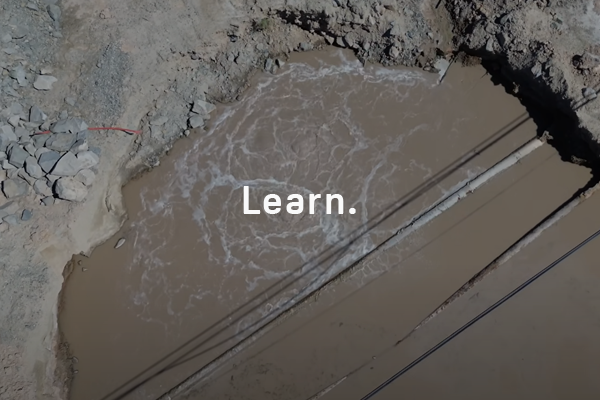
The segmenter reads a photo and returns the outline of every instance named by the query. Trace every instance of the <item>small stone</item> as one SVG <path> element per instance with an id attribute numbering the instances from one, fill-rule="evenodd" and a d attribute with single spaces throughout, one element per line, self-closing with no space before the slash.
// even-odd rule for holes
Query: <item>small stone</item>
<path id="1" fill-rule="evenodd" d="M 41 167 L 44 172 L 49 173 L 51 172 L 61 157 L 59 153 L 54 151 L 48 151 L 41 154 L 38 159 L 38 163 Z M 66 154 L 71 154 L 70 152 Z"/>
<path id="2" fill-rule="evenodd" d="M 597 93 L 593 88 L 587 87 L 582 90 L 582 93 L 585 98 L 594 99 L 597 97 Z"/>
<path id="3" fill-rule="evenodd" d="M 44 206 L 50 206 L 54 204 L 55 200 L 53 197 L 49 196 L 44 198 L 41 201 Z"/>
<path id="4" fill-rule="evenodd" d="M 88 126 L 84 121 L 78 118 L 72 118 L 70 119 L 64 119 L 57 122 L 51 125 L 50 130 L 54 133 L 71 133 L 75 134 L 82 131 L 87 130 Z"/>
<path id="5" fill-rule="evenodd" d="M 392 26 L 389 31 L 389 35 L 394 37 L 398 36 L 402 36 L 402 28 L 401 24 L 395 21 L 392 24 Z"/>
<path id="6" fill-rule="evenodd" d="M 19 141 L 18 140 L 18 138 L 11 127 L 7 125 L 0 127 L 0 151 L 5 151 L 11 143 Z"/>
<path id="7" fill-rule="evenodd" d="M 186 137 L 190 135 L 190 131 L 189 129 L 185 129 L 187 130 L 183 130 L 185 131 L 183 132 Z"/>
<path id="8" fill-rule="evenodd" d="M 26 73 L 23 67 L 19 66 L 13 70 L 10 75 L 13 79 L 15 79 L 20 86 L 25 86 L 27 83 L 26 77 Z"/>
<path id="9" fill-rule="evenodd" d="M 32 177 L 23 169 L 18 169 L 17 172 L 17 176 L 25 180 L 29 185 L 33 185 L 34 184 L 36 179 Z"/>
<path id="10" fill-rule="evenodd" d="M 162 116 L 150 122 L 151 125 L 156 126 L 161 126 L 168 122 L 169 118 L 165 116 Z"/>
<path id="11" fill-rule="evenodd" d="M 87 195 L 87 190 L 84 184 L 72 178 L 64 177 L 57 180 L 55 184 L 55 192 L 58 197 L 62 199 L 70 201 L 79 202 L 83 201 Z"/>
<path id="12" fill-rule="evenodd" d="M 31 143 L 27 143 L 24 147 L 24 148 L 31 156 L 35 156 L 36 151 L 36 147 Z"/>
<path id="13" fill-rule="evenodd" d="M 324 37 L 326 42 L 328 43 L 326 44 L 332 45 L 335 41 L 336 40 L 332 37 L 328 35 L 325 35 Z"/>
<path id="14" fill-rule="evenodd" d="M 74 178 L 75 179 L 82 183 L 86 186 L 88 186 L 92 185 L 95 179 L 95 174 L 92 170 L 88 169 L 83 169 L 77 173 Z"/>
<path id="15" fill-rule="evenodd" d="M 117 249 L 121 247 L 122 247 L 126 240 L 124 239 L 126 238 L 120 238 L 117 242 L 114 248 Z"/>
<path id="16" fill-rule="evenodd" d="M 73 145 L 70 150 L 72 152 L 75 154 L 77 154 L 84 151 L 88 151 L 88 145 L 87 141 L 83 140 L 79 139 L 81 140 L 77 140 Z"/>
<path id="17" fill-rule="evenodd" d="M 48 67 L 42 67 L 40 70 L 40 74 L 43 75 L 47 75 L 52 74 L 53 70 L 52 68 Z"/>
<path id="18" fill-rule="evenodd" d="M 24 150 L 21 146 L 17 145 L 13 145 L 10 149 L 8 153 L 8 158 L 11 164 L 19 168 L 23 167 L 26 159 L 30 156 L 28 152 Z"/>
<path id="19" fill-rule="evenodd" d="M 197 115 L 190 117 L 188 121 L 189 126 L 193 129 L 204 126 L 204 120 L 200 115 Z"/>
<path id="20" fill-rule="evenodd" d="M 66 177 L 74 176 L 82 169 L 82 165 L 80 161 L 74 154 L 70 152 L 66 152 L 60 159 L 52 170 L 52 174 L 57 176 Z M 45 153 L 43 156 L 49 153 Z"/>
<path id="21" fill-rule="evenodd" d="M 29 191 L 29 187 L 28 183 L 24 180 L 19 178 L 14 178 L 6 180 L 2 184 L 2 188 L 4 195 L 8 198 L 15 198 L 20 197 L 26 195 Z"/>
<path id="22" fill-rule="evenodd" d="M 448 69 L 450 65 L 450 62 L 443 58 L 439 58 L 434 64 L 434 68 L 438 71 L 440 76 L 444 75 Z"/>
<path id="23" fill-rule="evenodd" d="M 34 182 L 33 186 L 34 190 L 38 195 L 43 196 L 50 196 L 52 195 L 52 191 L 45 180 L 43 179 L 39 179 Z"/>
<path id="24" fill-rule="evenodd" d="M 61 10 L 58 6 L 53 4 L 49 4 L 47 7 L 47 11 L 51 19 L 56 22 L 59 22 L 61 17 Z"/>
<path id="25" fill-rule="evenodd" d="M 59 117 L 61 119 L 67 119 L 68 117 L 68 111 L 64 110 L 60 112 Z"/>
<path id="26" fill-rule="evenodd" d="M 41 178 L 45 175 L 41 168 L 34 157 L 28 157 L 25 162 L 25 171 L 32 177 L 37 179 Z"/>
<path id="27" fill-rule="evenodd" d="M 488 38 L 488 39 L 486 43 L 486 51 L 493 53 L 494 51 L 494 42 L 492 38 Z"/>
<path id="28" fill-rule="evenodd" d="M 76 135 L 71 133 L 56 133 L 51 135 L 45 143 L 45 147 L 49 148 L 49 149 L 61 152 L 68 151 L 74 144 L 76 140 Z"/>
<path id="29" fill-rule="evenodd" d="M 26 4 L 26 7 L 31 10 L 35 11 L 39 11 L 39 9 L 35 3 L 30 2 Z"/>
<path id="30" fill-rule="evenodd" d="M 39 134 L 31 137 L 33 141 L 34 146 L 39 149 L 43 147 L 49 138 L 51 136 L 47 134 Z"/>
<path id="31" fill-rule="evenodd" d="M 344 41 L 342 37 L 340 36 L 338 36 L 335 41 L 335 44 L 339 47 L 345 48 L 346 46 Z"/>
<path id="32" fill-rule="evenodd" d="M 301 51 L 309 51 L 313 49 L 313 47 L 311 43 L 309 42 L 303 42 L 301 43 L 300 43 L 299 47 Z"/>
<path id="33" fill-rule="evenodd" d="M 22 140 L 26 140 L 30 139 L 30 135 L 29 131 L 21 127 L 17 127 L 14 131 L 15 135 L 19 138 L 20 142 Z"/>
<path id="34" fill-rule="evenodd" d="M 99 163 L 99 157 L 95 152 L 91 151 L 85 151 L 83 152 L 82 152 L 77 155 L 77 159 L 80 163 L 81 169 L 87 169 L 91 168 L 95 166 Z"/>
<path id="35" fill-rule="evenodd" d="M 25 222 L 30 220 L 32 216 L 32 212 L 30 210 L 26 209 L 22 211 L 21 220 Z"/>
<path id="36" fill-rule="evenodd" d="M 34 156 L 38 161 L 42 153 L 52 151 L 46 148 L 42 147 L 43 148 L 39 148 L 36 150 Z"/>
<path id="37" fill-rule="evenodd" d="M 265 61 L 265 71 L 266 71 L 270 73 L 274 73 L 275 71 L 275 67 L 273 59 L 269 58 Z"/>
<path id="38" fill-rule="evenodd" d="M 10 170 L 14 170 L 17 168 L 11 164 L 10 164 L 8 160 L 3 160 L 2 163 L 2 169 L 9 171 Z"/>
<path id="39" fill-rule="evenodd" d="M 53 85 L 57 80 L 58 79 L 54 77 L 49 75 L 38 75 L 38 76 L 33 85 L 35 89 L 40 90 L 51 90 Z"/>
<path id="40" fill-rule="evenodd" d="M 72 97 L 66 97 L 65 100 L 65 102 L 71 106 L 75 106 L 76 103 L 76 99 Z"/>
<path id="41" fill-rule="evenodd" d="M 396 58 L 400 55 L 400 49 L 397 47 L 396 46 L 392 46 L 389 51 L 389 53 L 390 57 L 395 59 Z"/>
<path id="42" fill-rule="evenodd" d="M 8 119 L 8 123 L 14 127 L 15 128 L 17 128 L 19 126 L 20 116 L 16 115 L 14 115 Z"/>
<path id="43" fill-rule="evenodd" d="M 200 115 L 204 117 L 206 117 L 216 109 L 216 106 L 210 103 L 203 100 L 196 100 L 192 109 L 192 112 Z"/>
<path id="44" fill-rule="evenodd" d="M 29 121 L 35 123 L 39 123 L 39 124 L 43 123 L 46 119 L 47 118 L 46 114 L 44 114 L 40 108 L 35 105 L 31 107 L 29 117 Z"/>

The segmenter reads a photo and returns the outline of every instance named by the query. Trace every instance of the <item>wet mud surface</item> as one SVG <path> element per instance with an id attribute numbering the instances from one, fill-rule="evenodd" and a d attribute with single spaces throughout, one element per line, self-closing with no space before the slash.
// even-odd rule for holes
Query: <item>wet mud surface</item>
<path id="1" fill-rule="evenodd" d="M 346 52 L 298 54 L 275 75 L 261 75 L 238 103 L 220 107 L 206 132 L 197 132 L 178 143 L 162 165 L 124 188 L 130 218 L 115 237 L 95 250 L 90 259 L 80 258 L 65 287 L 60 326 L 76 359 L 71 399 L 154 398 L 278 315 L 381 243 L 404 223 L 535 136 L 535 125 L 524 116 L 524 108 L 501 88 L 492 84 L 482 68 L 453 66 L 440 87 L 436 85 L 438 76 L 415 70 L 362 66 Z M 335 317 L 350 315 L 359 320 L 345 325 L 361 328 L 340 342 L 342 335 L 315 330 L 281 341 L 274 360 L 269 361 L 283 378 L 272 391 L 271 398 L 294 398 L 312 394 L 359 359 L 331 355 L 351 345 L 363 349 L 352 353 L 361 357 L 392 341 L 438 305 L 477 271 L 590 179 L 587 169 L 562 163 L 552 148 L 545 146 L 504 175 L 492 186 L 481 188 L 484 199 L 465 200 L 425 229 L 376 257 L 339 288 L 320 295 L 320 308 L 335 301 L 339 295 L 362 287 L 412 253 L 410 274 L 394 272 L 391 279 L 376 280 L 388 286 L 361 292 L 369 296 Z M 305 196 L 303 214 L 243 215 L 243 186 L 250 187 L 250 204 L 256 210 L 266 194 Z M 307 210 L 309 194 L 341 194 L 344 200 L 344 215 L 326 214 L 325 201 L 317 202 L 314 215 Z M 382 326 L 378 309 L 383 302 L 389 311 L 396 305 L 395 328 Z M 442 232 L 450 232 L 438 249 L 414 252 Z M 297 329 L 305 315 L 284 322 L 273 334 Z M 451 231 L 448 227 L 470 214 L 482 216 L 467 219 L 471 226 Z M 259 387 L 236 394 L 234 398 L 254 398 L 267 389 Z M 218 379 L 209 398 L 229 397 Z M 172 367 L 123 396 L 128 389 L 153 376 L 170 363 Z M 501 222 L 492 242 L 482 233 Z M 315 379 L 315 364 L 328 373 L 327 379 Z M 113 249 L 119 238 L 127 239 L 122 247 Z M 280 340 L 261 338 L 262 345 Z M 323 354 L 316 358 L 302 358 L 311 354 Z M 494 194 L 506 202 L 492 201 Z M 310 307 L 301 313 L 316 312 Z"/>

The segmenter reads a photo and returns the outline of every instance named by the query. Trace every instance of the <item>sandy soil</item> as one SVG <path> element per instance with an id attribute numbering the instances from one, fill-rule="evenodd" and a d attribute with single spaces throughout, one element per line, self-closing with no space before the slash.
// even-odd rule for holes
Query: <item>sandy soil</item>
<path id="1" fill-rule="evenodd" d="M 56 360 L 60 350 L 56 318 L 64 267 L 73 254 L 86 253 L 117 231 L 125 217 L 120 188 L 131 177 L 158 164 L 158 159 L 185 130 L 191 103 L 205 92 L 211 101 L 231 101 L 244 89 L 252 72 L 272 64 L 266 60 L 330 44 L 354 49 L 359 58 L 389 65 L 401 64 L 429 69 L 436 55 L 460 48 L 483 59 L 488 71 L 529 104 L 534 100 L 552 112 L 558 110 L 576 122 L 580 129 L 554 133 L 554 141 L 564 156 L 577 161 L 594 162 L 600 129 L 598 104 L 593 102 L 577 109 L 585 93 L 590 99 L 598 85 L 600 5 L 597 1 L 477 1 L 299 1 L 189 1 L 159 2 L 106 0 L 94 2 L 67 0 L 58 3 L 63 13 L 59 24 L 52 22 L 45 7 L 54 0 L 34 1 L 36 11 L 15 0 L 6 0 L 2 5 L 0 28 L 14 32 L 26 28 L 28 40 L 19 46 L 31 67 L 51 66 L 58 81 L 48 93 L 25 88 L 20 94 L 27 102 L 41 105 L 52 120 L 65 108 L 64 97 L 71 96 L 78 99 L 68 114 L 80 116 L 94 126 L 118 125 L 145 132 L 138 137 L 113 132 L 97 134 L 89 141 L 103 150 L 96 183 L 84 204 L 61 202 L 48 209 L 30 203 L 34 216 L 29 223 L 2 229 L 0 247 L 0 336 L 0 399 L 65 398 L 66 392 L 64 366 Z M 148 120 L 159 115 L 170 118 L 162 130 L 149 132 Z M 3 57 L 12 60 L 15 56 L 4 52 Z M 11 102 L 3 97 L 2 108 Z"/>

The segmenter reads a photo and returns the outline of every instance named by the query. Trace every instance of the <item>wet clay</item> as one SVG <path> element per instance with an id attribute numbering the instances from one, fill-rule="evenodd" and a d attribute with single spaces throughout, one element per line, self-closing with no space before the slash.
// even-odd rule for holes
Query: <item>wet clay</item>
<path id="1" fill-rule="evenodd" d="M 491 83 L 482 68 L 453 66 L 441 85 L 437 85 L 438 76 L 415 70 L 362 66 L 347 52 L 298 54 L 275 75 L 258 75 L 251 89 L 235 104 L 220 107 L 207 129 L 178 142 L 161 166 L 123 188 L 130 217 L 119 233 L 75 267 L 65 287 L 60 327 L 76 360 L 71 399 L 154 398 L 281 313 L 382 242 L 407 221 L 468 180 L 495 164 L 537 134 L 519 102 Z M 344 200 L 344 214 L 326 214 L 325 202 L 317 203 L 315 213 L 244 215 L 243 210 L 243 186 L 249 186 L 252 207 L 257 209 L 266 195 L 273 193 L 284 199 L 289 195 L 340 194 Z M 387 268 L 384 257 L 362 272 L 354 287 L 364 284 Z M 574 187 L 590 178 L 580 167 L 581 179 L 571 180 Z M 437 297 L 462 284 L 456 278 Z M 126 241 L 119 249 L 113 248 L 121 237 Z M 416 239 L 407 238 L 406 247 Z"/>

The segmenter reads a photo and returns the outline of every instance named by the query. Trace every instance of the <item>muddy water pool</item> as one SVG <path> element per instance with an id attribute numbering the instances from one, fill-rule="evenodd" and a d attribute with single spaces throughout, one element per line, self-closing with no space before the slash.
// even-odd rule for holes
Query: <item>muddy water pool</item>
<path id="1" fill-rule="evenodd" d="M 438 76 L 417 70 L 360 65 L 349 53 L 337 51 L 296 55 L 276 75 L 259 75 L 238 103 L 219 107 L 207 129 L 180 141 L 158 168 L 124 187 L 129 217 L 121 231 L 87 258 L 79 257 L 64 289 L 63 307 L 59 323 L 76 361 L 71 399 L 153 399 L 276 316 L 382 242 L 407 221 L 535 136 L 535 127 L 518 101 L 490 82 L 482 68 L 453 66 L 441 85 L 437 85 Z M 266 194 L 276 194 L 285 200 L 288 195 L 339 194 L 344 198 L 344 214 L 327 214 L 324 202 L 317 202 L 314 215 L 309 213 L 306 201 L 303 214 L 245 215 L 243 211 L 243 186 L 249 186 L 251 208 L 258 208 Z M 113 248 L 120 237 L 127 240 L 121 248 Z"/>

